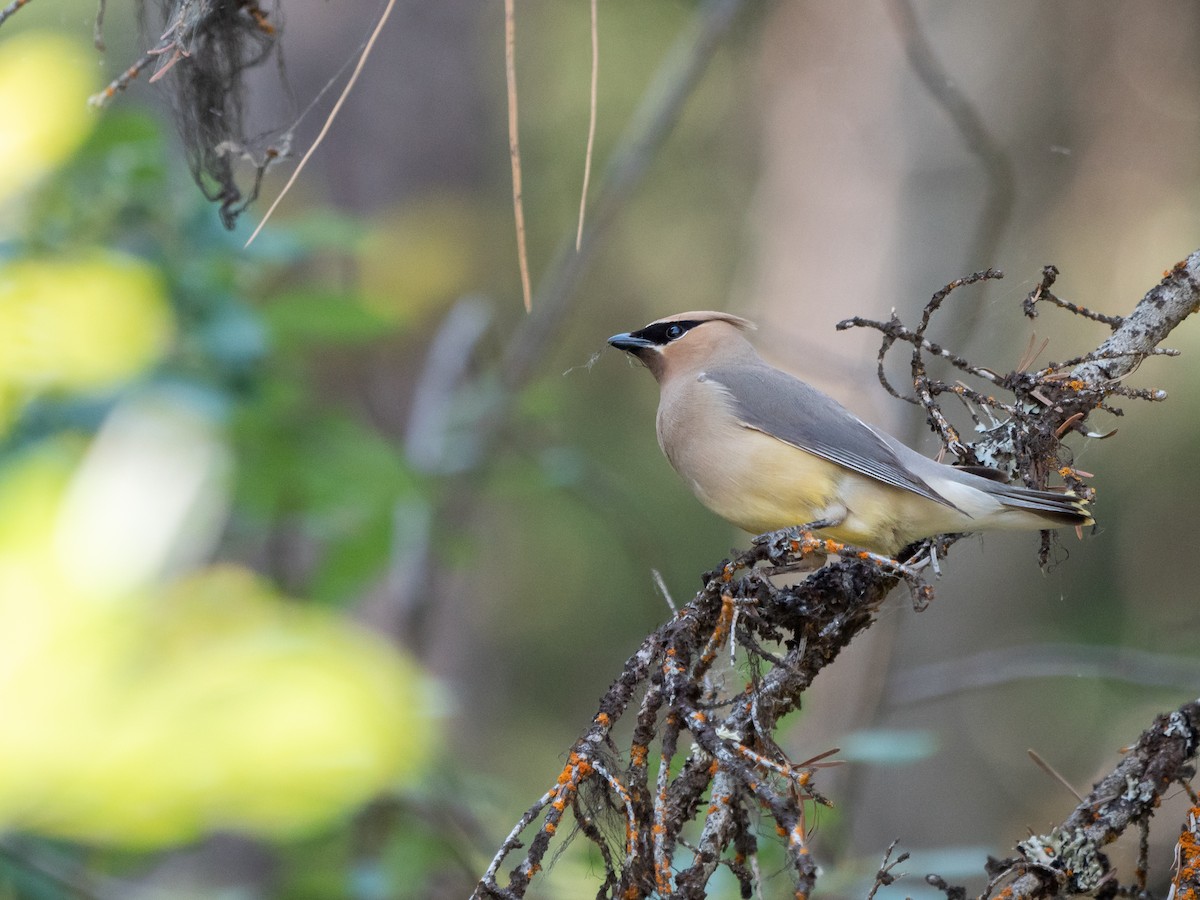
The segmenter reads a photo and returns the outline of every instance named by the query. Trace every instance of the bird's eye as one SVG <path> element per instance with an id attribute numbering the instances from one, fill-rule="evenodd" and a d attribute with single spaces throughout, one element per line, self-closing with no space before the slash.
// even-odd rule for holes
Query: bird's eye
<path id="1" fill-rule="evenodd" d="M 682 336 L 685 332 L 685 330 L 680 324 L 670 324 L 664 333 L 668 340 L 675 340 Z"/>

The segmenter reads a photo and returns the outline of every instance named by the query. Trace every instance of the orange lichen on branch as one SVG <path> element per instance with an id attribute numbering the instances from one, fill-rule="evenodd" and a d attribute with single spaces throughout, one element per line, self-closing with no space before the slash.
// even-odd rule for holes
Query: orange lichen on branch
<path id="1" fill-rule="evenodd" d="M 570 755 L 569 760 L 575 764 L 579 773 L 580 777 L 586 777 L 592 773 L 592 766 L 590 762 L 574 751 Z"/>
<path id="2" fill-rule="evenodd" d="M 656 886 L 657 892 L 660 896 L 665 897 L 672 896 L 674 892 L 671 884 L 670 871 L 670 866 L 664 867 L 656 864 Z"/>
<path id="3" fill-rule="evenodd" d="M 527 860 L 521 865 L 520 869 L 524 872 L 527 879 L 530 879 L 541 870 L 541 865 L 538 863 L 531 862 Z"/>
<path id="4" fill-rule="evenodd" d="M 802 820 L 797 820 L 787 834 L 788 841 L 793 850 L 801 855 L 807 855 L 809 852 L 807 845 L 807 837 L 804 832 Z"/>
<path id="5" fill-rule="evenodd" d="M 572 763 L 568 763 L 560 773 L 560 774 L 556 780 L 559 785 L 563 785 L 569 782 L 573 776 L 574 768 Z"/>
<path id="6" fill-rule="evenodd" d="M 568 761 L 556 780 L 557 787 L 555 789 L 556 797 L 551 804 L 557 812 L 562 812 L 572 793 L 576 791 L 580 783 L 594 772 L 592 764 L 576 751 L 572 751 L 569 756 Z"/>
<path id="7" fill-rule="evenodd" d="M 1196 900 L 1200 895 L 1200 806 L 1194 806 L 1189 809 L 1186 823 L 1182 826 L 1175 852 L 1174 875 L 1172 879 L 1169 897 L 1173 900 Z"/>
<path id="8" fill-rule="evenodd" d="M 823 542 L 816 539 L 810 531 L 802 531 L 798 539 L 791 540 L 790 545 L 791 551 L 803 557 L 808 555 L 820 547 Z"/>
<path id="9" fill-rule="evenodd" d="M 826 556 L 839 556 L 873 563 L 888 572 L 903 578 L 913 587 L 919 582 L 917 572 L 894 559 L 830 539 L 815 537 L 811 530 L 801 529 L 797 536 L 789 538 L 788 547 L 792 553 L 804 558 L 816 553 Z"/>
<path id="10" fill-rule="evenodd" d="M 683 671 L 682 667 L 676 661 L 677 654 L 674 647 L 666 649 L 665 658 L 661 667 L 662 673 L 669 678 L 675 676 L 681 675 Z"/>
<path id="11" fill-rule="evenodd" d="M 714 661 L 718 652 L 729 636 L 736 608 L 732 595 L 725 593 L 721 596 L 722 606 L 715 626 L 702 653 L 700 660 L 701 669 L 707 669 Z"/>
<path id="12" fill-rule="evenodd" d="M 665 750 L 659 762 L 659 789 L 654 798 L 654 823 L 649 827 L 654 846 L 654 886 L 660 896 L 672 896 L 674 892 L 674 880 L 671 865 L 671 847 L 666 845 L 668 832 L 666 819 L 667 815 L 667 768 L 670 764 L 670 750 Z M 668 717 L 668 727 L 674 718 L 673 714 Z"/>
<path id="13" fill-rule="evenodd" d="M 120 92 L 126 90 L 130 83 L 138 77 L 144 69 L 148 67 L 153 60 L 153 53 L 147 53 L 121 73 L 101 91 L 91 96 L 88 100 L 89 105 L 95 107 L 102 107 L 106 105 Z"/>
<path id="14" fill-rule="evenodd" d="M 806 787 L 811 780 L 811 771 L 797 772 L 788 761 L 776 762 L 758 753 L 741 743 L 734 743 L 734 748 L 739 754 L 749 761 L 758 769 L 763 772 L 772 772 L 786 779 L 795 786 L 801 788 Z"/>
<path id="15" fill-rule="evenodd" d="M 590 761 L 576 751 L 571 751 L 566 764 L 556 780 L 556 786 L 550 790 L 553 798 L 548 805 L 552 808 L 542 826 L 542 830 L 548 835 L 553 835 L 557 829 L 557 825 L 567 806 L 572 800 L 583 780 L 593 774 L 594 768 Z"/>
<path id="16" fill-rule="evenodd" d="M 242 0 L 241 7 L 255 22 L 258 28 L 265 34 L 270 35 L 274 35 L 276 31 L 275 26 L 271 24 L 265 11 L 261 9 L 257 3 L 252 0 Z"/>

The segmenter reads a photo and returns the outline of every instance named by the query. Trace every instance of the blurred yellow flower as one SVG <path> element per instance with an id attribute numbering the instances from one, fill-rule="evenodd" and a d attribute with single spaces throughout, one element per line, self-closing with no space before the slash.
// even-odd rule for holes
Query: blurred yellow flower
<path id="1" fill-rule="evenodd" d="M 19 395 L 48 389 L 103 390 L 135 375 L 162 355 L 171 337 L 172 323 L 163 285 L 156 271 L 146 263 L 117 253 L 94 251 L 70 258 L 35 258 L 0 264 L 0 392 Z"/>
<path id="2" fill-rule="evenodd" d="M 0 827 L 142 848 L 184 842 L 216 829 L 240 829 L 270 836 L 291 836 L 327 825 L 382 790 L 414 780 L 436 746 L 436 699 L 422 670 L 388 646 L 327 611 L 287 602 L 257 575 L 235 567 L 209 568 L 165 588 L 148 583 L 119 595 L 65 572 L 59 522 L 77 476 L 78 449 L 61 443 L 43 447 L 0 476 L 0 713 L 7 724 L 0 732 Z"/>
<path id="3" fill-rule="evenodd" d="M 0 122 L 4 123 L 0 130 L 0 203 L 64 161 L 81 145 L 93 126 L 94 116 L 87 106 L 87 98 L 94 86 L 95 65 L 91 63 L 86 46 L 49 32 L 30 31 L 0 43 Z"/>

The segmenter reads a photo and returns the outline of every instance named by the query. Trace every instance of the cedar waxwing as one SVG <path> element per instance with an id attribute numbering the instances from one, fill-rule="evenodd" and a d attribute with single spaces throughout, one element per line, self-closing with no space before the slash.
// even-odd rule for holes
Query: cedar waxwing
<path id="1" fill-rule="evenodd" d="M 892 556 L 913 541 L 939 534 L 986 530 L 1041 529 L 1093 523 L 1083 501 L 1072 493 L 1044 491 L 1003 483 L 1003 474 L 984 469 L 988 477 L 933 461 L 859 419 L 831 398 L 764 361 L 742 333 L 755 327 L 749 321 L 723 312 L 693 311 L 656 320 L 638 331 L 612 336 L 607 342 L 645 363 L 661 386 L 656 428 L 659 444 L 670 463 L 707 507 L 740 528 L 755 534 L 799 525 L 822 523 L 818 535 Z"/>

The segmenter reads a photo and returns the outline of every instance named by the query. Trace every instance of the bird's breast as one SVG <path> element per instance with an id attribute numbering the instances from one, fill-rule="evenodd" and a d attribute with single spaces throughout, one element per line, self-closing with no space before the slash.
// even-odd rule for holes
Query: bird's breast
<path id="1" fill-rule="evenodd" d="M 709 509 L 741 528 L 756 533 L 822 519 L 837 502 L 838 484 L 847 472 L 844 468 L 742 424 L 735 414 L 727 393 L 718 383 L 699 379 L 664 388 L 657 419 L 658 440 L 666 457 L 696 495 Z"/>

